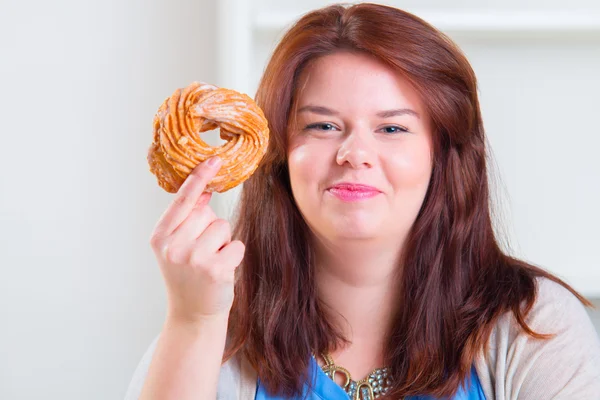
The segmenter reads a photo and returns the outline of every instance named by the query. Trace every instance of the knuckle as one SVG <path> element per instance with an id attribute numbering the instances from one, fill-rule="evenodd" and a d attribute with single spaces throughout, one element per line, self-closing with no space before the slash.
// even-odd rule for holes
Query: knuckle
<path id="1" fill-rule="evenodd" d="M 207 205 L 200 206 L 196 206 L 195 211 L 201 216 L 209 221 L 213 221 L 217 218 L 214 212 L 210 206 L 206 204 Z"/>
<path id="2" fill-rule="evenodd" d="M 220 238 L 230 240 L 231 232 L 230 224 L 227 220 L 221 219 L 215 219 L 211 224 L 210 228 L 211 234 L 217 235 Z"/>
<path id="3" fill-rule="evenodd" d="M 237 266 L 241 264 L 244 258 L 244 248 L 242 247 L 240 251 L 235 254 L 233 263 Z"/>
<path id="4" fill-rule="evenodd" d="M 229 225 L 229 222 L 226 220 L 221 218 L 217 218 L 216 220 L 215 218 L 214 224 L 218 225 L 219 227 L 220 228 L 225 227 Z"/>
<path id="5" fill-rule="evenodd" d="M 206 267 L 206 255 L 203 251 L 194 250 L 190 256 L 190 262 L 191 266 L 195 268 L 200 270 L 204 270 Z"/>
<path id="6" fill-rule="evenodd" d="M 220 258 L 221 262 L 229 267 L 235 267 L 239 265 L 242 261 L 244 256 L 245 250 L 245 246 L 240 240 L 235 240 L 228 244 L 224 253 L 220 254 Z"/>
<path id="7" fill-rule="evenodd" d="M 208 280 L 212 283 L 216 283 L 221 281 L 221 276 L 219 268 L 218 269 L 216 265 L 211 265 L 210 267 L 206 268 L 205 269 L 205 275 Z"/>
<path id="8" fill-rule="evenodd" d="M 226 220 L 222 220 L 222 229 L 228 232 L 232 231 L 231 230 L 231 226 L 230 222 Z"/>
<path id="9" fill-rule="evenodd" d="M 168 263 L 175 264 L 181 264 L 185 262 L 185 255 L 182 249 L 175 246 L 171 246 L 165 245 L 163 251 L 163 256 Z"/>
<path id="10" fill-rule="evenodd" d="M 217 219 L 217 217 L 214 211 L 209 205 L 205 206 L 206 211 L 208 214 L 211 220 L 213 220 Z"/>
<path id="11" fill-rule="evenodd" d="M 245 246 L 242 242 L 238 240 L 235 240 L 230 243 L 230 244 L 234 249 L 236 253 L 239 253 L 243 255 L 245 252 Z"/>
<path id="12" fill-rule="evenodd" d="M 162 236 L 157 232 L 153 232 L 150 238 L 149 242 L 152 248 L 156 250 L 160 249 L 161 245 L 162 247 L 163 240 Z"/>
<path id="13" fill-rule="evenodd" d="M 178 195 L 173 201 L 176 206 L 186 206 L 191 204 L 192 202 L 192 200 L 190 196 L 185 194 L 186 193 L 181 193 L 183 194 Z"/>

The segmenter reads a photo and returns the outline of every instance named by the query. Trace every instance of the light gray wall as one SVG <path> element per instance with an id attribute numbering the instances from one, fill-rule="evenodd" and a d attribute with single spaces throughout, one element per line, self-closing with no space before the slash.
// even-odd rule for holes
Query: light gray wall
<path id="1" fill-rule="evenodd" d="M 163 283 L 148 243 L 152 227 L 171 197 L 157 189 L 156 179 L 147 171 L 146 152 L 152 137 L 152 117 L 160 104 L 175 89 L 200 79 L 216 83 L 215 0 L 140 0 L 126 1 L 35 0 L 2 2 L 0 17 L 0 113 L 2 117 L 0 171 L 0 399 L 122 399 L 134 368 L 152 337 L 160 330 L 165 308 Z"/>

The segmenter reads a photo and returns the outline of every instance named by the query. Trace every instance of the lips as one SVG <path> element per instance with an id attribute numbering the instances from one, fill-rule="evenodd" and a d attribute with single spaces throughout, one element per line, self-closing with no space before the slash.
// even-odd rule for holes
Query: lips
<path id="1" fill-rule="evenodd" d="M 346 201 L 356 201 L 368 199 L 373 197 L 381 193 L 377 188 L 368 185 L 353 183 L 343 182 L 334 185 L 330 187 L 327 191 L 334 196 L 341 200 Z"/>
<path id="2" fill-rule="evenodd" d="M 380 191 L 376 188 L 368 185 L 353 183 L 342 182 L 344 183 L 340 183 L 336 184 L 329 188 L 330 189 L 346 190 L 351 191 L 361 191 L 370 192 L 375 191 L 379 192 Z"/>

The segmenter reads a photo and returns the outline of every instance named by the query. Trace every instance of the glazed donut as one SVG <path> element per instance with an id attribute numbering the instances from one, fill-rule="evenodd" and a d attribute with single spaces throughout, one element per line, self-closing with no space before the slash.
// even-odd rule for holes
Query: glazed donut
<path id="1" fill-rule="evenodd" d="M 255 171 L 267 148 L 269 137 L 268 123 L 262 110 L 248 95 L 231 90 L 200 82 L 194 82 L 186 88 L 178 89 L 161 104 L 154 118 L 153 124 L 154 128 L 153 141 L 148 151 L 147 159 L 152 173 L 157 177 L 159 186 L 170 193 L 175 193 L 194 168 L 200 163 L 213 156 L 219 156 L 223 161 L 220 170 L 206 188 L 207 192 L 225 192 L 246 180 Z M 211 147 L 200 138 L 200 133 L 220 127 L 220 137 L 228 142 L 218 147 Z"/>

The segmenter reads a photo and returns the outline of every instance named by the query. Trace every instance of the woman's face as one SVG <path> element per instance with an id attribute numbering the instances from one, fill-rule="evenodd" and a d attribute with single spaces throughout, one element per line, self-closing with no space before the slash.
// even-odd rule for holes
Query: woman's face
<path id="1" fill-rule="evenodd" d="M 366 55 L 340 52 L 317 59 L 305 69 L 299 78 L 300 91 L 295 112 L 289 125 L 290 145 L 288 151 L 288 163 L 293 196 L 308 225 L 320 239 L 332 243 L 353 239 L 402 242 L 417 216 L 427 190 L 432 170 L 432 145 L 430 128 L 419 96 L 405 79 L 377 60 Z"/>

